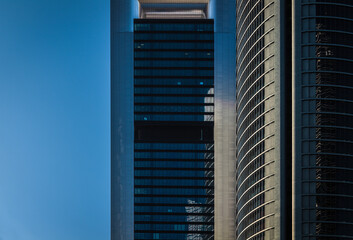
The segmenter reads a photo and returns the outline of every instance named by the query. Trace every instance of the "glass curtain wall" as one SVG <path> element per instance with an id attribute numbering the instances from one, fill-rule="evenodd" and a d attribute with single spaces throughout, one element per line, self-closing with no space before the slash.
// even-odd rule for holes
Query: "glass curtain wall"
<path id="1" fill-rule="evenodd" d="M 302 239 L 353 239 L 353 187 L 353 53 L 353 2 L 343 0 L 302 0 L 300 24 L 301 28 L 298 32 L 300 39 L 301 61 L 301 79 L 296 80 L 298 85 L 297 96 L 302 103 L 300 119 L 301 129 L 301 157 L 296 157 L 300 162 L 300 182 L 302 187 L 300 197 L 302 213 L 299 217 Z"/>
<path id="2" fill-rule="evenodd" d="M 169 239 L 198 240 L 214 239 L 214 139 L 213 135 L 214 121 L 214 33 L 213 20 L 206 20 L 134 19 L 134 126 L 135 130 L 134 149 L 134 239 Z"/>

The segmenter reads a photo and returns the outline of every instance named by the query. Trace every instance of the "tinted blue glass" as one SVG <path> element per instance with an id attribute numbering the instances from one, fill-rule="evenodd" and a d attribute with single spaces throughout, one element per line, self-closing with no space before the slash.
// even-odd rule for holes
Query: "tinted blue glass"
<path id="1" fill-rule="evenodd" d="M 161 159 L 204 159 L 205 157 L 205 153 L 191 152 L 135 152 L 134 154 L 135 158 L 142 158 Z"/>
<path id="2" fill-rule="evenodd" d="M 135 221 L 152 221 L 150 222 L 156 221 L 154 222 L 162 221 L 167 223 L 168 222 L 186 222 L 187 224 L 187 216 L 188 218 L 190 216 L 185 215 L 171 215 L 173 214 L 167 215 L 153 215 L 143 214 L 145 215 L 140 214 L 136 214 L 135 217 Z M 189 210 L 194 208 L 194 206 L 186 206 L 184 207 L 190 211 L 190 214 L 192 210 Z M 211 217 L 205 216 L 204 215 L 204 219 L 207 220 L 213 220 Z M 191 218 L 192 215 L 190 215 Z"/>
<path id="3" fill-rule="evenodd" d="M 199 171 L 193 170 L 186 169 L 182 170 L 134 170 L 135 176 L 146 176 L 153 177 L 151 176 L 162 177 L 160 176 L 167 177 L 208 177 L 207 171 Z"/>
<path id="4" fill-rule="evenodd" d="M 147 126 L 158 124 L 159 121 L 168 122 L 176 122 L 191 130 L 194 126 L 201 127 L 200 122 L 213 122 L 213 82 L 213 21 L 194 21 L 140 20 L 135 20 L 135 88 L 134 107 L 135 125 L 138 129 L 137 134 L 150 134 L 149 141 L 153 141 L 153 135 L 143 128 Z M 154 143 L 141 142 L 143 138 L 138 138 L 135 147 L 134 171 L 135 175 L 135 239 L 186 239 L 192 238 L 212 239 L 213 229 L 213 157 L 213 144 L 202 144 L 202 139 L 187 137 L 180 143 L 170 143 L 171 139 L 165 138 L 166 142 Z M 189 231 L 205 231 L 211 235 L 190 235 Z M 194 222 L 205 222 L 205 226 L 190 223 Z M 169 222 L 179 222 L 182 224 L 164 224 Z M 163 230 L 171 233 L 157 233 Z M 180 231 L 186 232 L 180 235 Z"/>
<path id="5" fill-rule="evenodd" d="M 137 49 L 212 49 L 213 47 L 213 43 L 203 42 L 135 42 L 134 46 L 136 50 Z"/>
<path id="6" fill-rule="evenodd" d="M 138 112 L 214 112 L 213 106 L 158 106 L 154 106 L 148 105 L 150 106 L 135 106 L 135 111 Z"/>
<path id="7" fill-rule="evenodd" d="M 214 166 L 210 164 L 208 164 L 204 163 L 206 162 L 194 161 L 187 161 L 183 162 L 179 161 L 135 161 L 135 167 L 145 167 L 164 168 L 211 168 Z"/>
<path id="8" fill-rule="evenodd" d="M 172 96 L 136 96 L 134 97 L 135 103 L 214 103 L 214 98 L 212 97 L 206 97 L 186 96 L 176 96 L 178 97 Z"/>
<path id="9" fill-rule="evenodd" d="M 134 73 L 136 77 L 137 76 L 200 76 L 211 76 L 215 75 L 213 70 L 208 70 L 192 69 L 194 70 L 186 69 L 177 69 L 179 70 L 173 69 L 135 69 Z"/>
<path id="10" fill-rule="evenodd" d="M 138 115 L 138 113 L 136 113 L 134 118 L 135 120 L 140 121 L 213 121 L 213 116 L 207 116 L 205 115 L 209 113 L 204 113 L 204 115 L 159 115 L 153 114 L 155 115 L 148 114 L 144 114 Z"/>
<path id="11" fill-rule="evenodd" d="M 156 150 L 160 149 L 173 150 L 208 150 L 212 147 L 213 149 L 213 145 L 211 146 L 210 146 L 207 144 L 181 143 L 134 143 L 135 149 L 145 149 Z"/>
<path id="12" fill-rule="evenodd" d="M 213 186 L 213 182 L 211 182 L 211 180 L 188 179 L 135 179 L 135 185 L 155 185 L 159 186 L 162 185 L 167 186 L 165 185 L 172 186 Z"/>
<path id="13" fill-rule="evenodd" d="M 206 59 L 213 59 L 214 55 L 213 51 L 206 51 L 208 52 L 202 51 L 194 51 L 190 50 L 182 51 L 145 51 L 139 50 L 141 51 L 135 51 L 135 55 L 134 53 L 135 58 L 165 58 L 169 59 L 178 58 L 184 59 L 182 58 L 188 59 L 192 58 L 197 59 L 197 58 Z"/>
<path id="14" fill-rule="evenodd" d="M 162 198 L 161 196 L 155 197 L 139 197 L 135 196 L 135 203 L 144 203 L 163 204 L 187 204 L 189 199 L 190 200 L 195 200 L 195 198 L 193 197 L 167 197 L 163 196 Z M 211 198 L 203 197 L 205 198 L 198 197 L 197 199 L 200 204 L 207 204 Z M 181 219 L 183 218 L 178 216 L 174 216 L 172 217 L 165 217 L 160 220 L 165 221 L 173 221 L 173 218 L 176 220 Z M 149 216 L 145 216 L 146 220 Z M 134 220 L 138 221 L 138 218 Z M 142 217 L 139 219 L 143 219 Z M 144 220 L 139 220 L 142 221 Z M 178 220 L 181 221 L 183 220 Z"/>
<path id="15" fill-rule="evenodd" d="M 158 230 L 156 231 L 161 230 L 167 231 L 168 230 L 183 231 L 187 231 L 191 227 L 200 231 L 213 231 L 213 227 L 212 225 L 208 225 L 192 224 L 192 222 L 189 223 L 191 224 L 153 224 L 152 226 L 145 224 L 135 224 L 135 229 L 138 230 L 147 230 L 149 229 Z M 184 207 L 184 211 L 185 213 L 185 209 Z"/>
<path id="16" fill-rule="evenodd" d="M 176 32 L 181 31 L 192 31 L 196 32 L 205 31 L 213 31 L 213 25 L 211 24 L 194 24 L 174 23 L 141 23 L 139 24 L 135 24 L 134 27 L 135 32 L 142 31 L 151 31 L 149 32 L 158 31 L 172 31 Z"/>
<path id="17" fill-rule="evenodd" d="M 213 40 L 214 38 L 213 34 L 212 34 L 200 32 L 196 34 L 194 33 L 152 33 L 154 34 L 148 33 L 136 33 L 134 37 L 135 37 L 135 40 Z"/>
<path id="18" fill-rule="evenodd" d="M 172 78 L 135 78 L 135 85 L 176 85 L 181 86 L 185 85 L 204 86 L 209 86 L 214 84 L 214 83 L 213 79 L 198 79 Z"/>
<path id="19" fill-rule="evenodd" d="M 193 233 L 187 233 L 189 234 L 183 233 L 141 233 L 137 233 L 135 234 L 135 238 L 136 240 L 143 239 L 150 239 L 148 240 L 155 239 L 174 240 L 197 239 L 208 239 L 212 236 L 209 235 Z"/>
<path id="20" fill-rule="evenodd" d="M 200 206 L 188 206 L 190 207 L 182 206 L 135 206 L 135 211 L 138 212 L 158 212 L 163 213 L 161 212 L 168 213 L 182 213 L 186 212 L 186 208 L 188 208 L 189 211 L 190 209 L 192 210 L 187 212 L 203 213 L 202 212 L 206 213 L 208 211 L 209 207 L 202 207 L 202 205 Z"/>
<path id="21" fill-rule="evenodd" d="M 205 95 L 210 94 L 214 94 L 214 88 L 194 88 L 176 87 L 171 87 L 167 88 L 159 87 L 150 87 L 152 88 L 144 87 L 135 87 L 134 90 L 135 94 L 201 94 Z"/>
<path id="22" fill-rule="evenodd" d="M 135 67 L 195 67 L 193 68 L 202 67 L 213 67 L 213 61 L 211 60 L 200 61 L 186 60 L 137 60 L 133 63 Z"/>
<path id="23" fill-rule="evenodd" d="M 189 188 L 191 189 L 185 188 L 178 188 L 180 189 L 172 188 L 135 188 L 135 194 L 139 194 L 156 195 L 202 195 L 208 195 L 213 194 L 213 191 L 211 190 L 207 191 L 206 189 L 195 189 Z"/>

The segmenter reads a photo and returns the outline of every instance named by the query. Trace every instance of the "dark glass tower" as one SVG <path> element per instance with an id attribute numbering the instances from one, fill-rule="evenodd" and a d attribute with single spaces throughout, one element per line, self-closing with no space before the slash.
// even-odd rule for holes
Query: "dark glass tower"
<path id="1" fill-rule="evenodd" d="M 235 0 L 111 0 L 111 240 L 151 239 L 220 240 L 234 240 L 235 155 Z"/>
<path id="2" fill-rule="evenodd" d="M 135 131 L 134 144 L 134 225 L 135 239 L 213 239 L 214 221 L 214 139 L 213 135 L 214 103 L 214 34 L 213 20 L 207 19 L 190 20 L 182 19 L 175 20 L 167 19 L 135 19 L 134 24 L 134 127 Z"/>
<path id="3" fill-rule="evenodd" d="M 295 136 L 295 202 L 294 209 L 302 209 L 302 211 L 295 211 L 295 235 L 296 239 L 312 240 L 317 239 L 353 239 L 353 142 L 353 1 L 335 0 L 323 0 L 319 1 L 307 0 L 301 0 L 295 6 L 295 65 L 294 89 L 295 93 L 295 119 L 293 123 L 296 129 Z"/>

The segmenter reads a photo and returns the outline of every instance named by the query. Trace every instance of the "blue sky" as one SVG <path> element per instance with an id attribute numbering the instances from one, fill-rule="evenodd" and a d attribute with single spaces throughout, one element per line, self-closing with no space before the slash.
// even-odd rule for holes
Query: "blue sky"
<path id="1" fill-rule="evenodd" d="M 0 0 L 0 240 L 81 240 L 100 240 L 109 239 L 110 231 L 110 157 L 109 52 L 109 0 Z"/>

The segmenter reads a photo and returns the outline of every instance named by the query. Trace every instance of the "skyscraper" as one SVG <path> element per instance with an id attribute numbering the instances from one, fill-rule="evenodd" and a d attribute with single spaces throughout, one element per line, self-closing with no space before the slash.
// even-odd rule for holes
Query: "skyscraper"
<path id="1" fill-rule="evenodd" d="M 237 148 L 236 193 L 236 239 L 353 239 L 352 173 L 352 128 L 353 64 L 352 44 L 353 28 L 353 5 L 350 1 L 328 0 L 321 1 L 311 0 L 288 1 L 274 0 L 237 0 Z"/>
<path id="2" fill-rule="evenodd" d="M 112 150 L 111 169 L 112 183 L 112 239 L 234 239 L 234 200 L 235 104 L 235 24 L 234 11 L 235 3 L 231 1 L 214 1 L 210 5 L 208 0 L 135 0 L 113 0 L 111 6 L 111 38 Z"/>
<path id="3" fill-rule="evenodd" d="M 288 184 L 286 180 L 286 168 L 290 166 L 290 156 L 286 152 L 286 145 L 288 141 L 285 131 L 287 124 L 285 119 L 288 106 L 286 99 L 291 95 L 286 93 L 291 84 L 290 79 L 286 79 L 285 45 L 287 41 L 285 34 L 284 20 L 286 16 L 285 1 L 253 0 L 238 0 L 237 5 L 237 128 L 237 155 L 236 224 L 237 239 L 285 239 L 286 210 L 286 194 L 285 190 Z"/>
<path id="4" fill-rule="evenodd" d="M 294 212 L 294 231 L 296 239 L 353 239 L 353 204 L 352 200 L 353 194 L 353 133 L 353 107 L 352 103 L 353 97 L 353 1 L 334 0 L 316 1 L 303 0 L 294 3 L 294 31 L 293 45 L 297 47 L 293 53 L 293 100 L 294 104 L 293 119 L 294 154 L 294 209 L 302 209 Z"/>
<path id="5" fill-rule="evenodd" d="M 134 177 L 134 225 L 135 239 L 213 239 L 214 225 L 214 139 L 213 135 L 214 121 L 214 31 L 213 20 L 205 18 L 197 10 L 185 11 L 162 12 L 153 7 L 153 11 L 146 7 L 143 13 L 147 18 L 135 19 L 134 28 Z M 169 19 L 172 13 L 174 18 Z"/>

